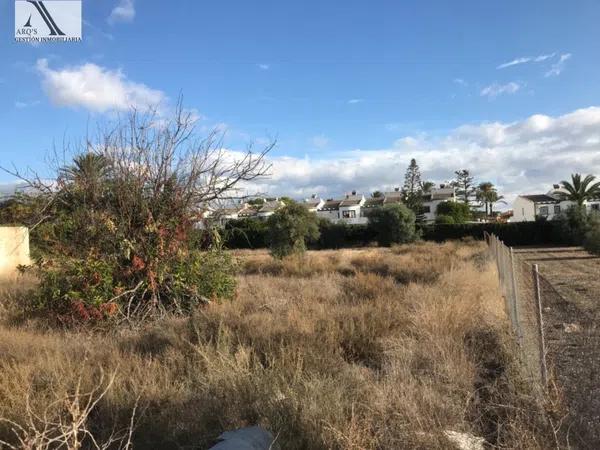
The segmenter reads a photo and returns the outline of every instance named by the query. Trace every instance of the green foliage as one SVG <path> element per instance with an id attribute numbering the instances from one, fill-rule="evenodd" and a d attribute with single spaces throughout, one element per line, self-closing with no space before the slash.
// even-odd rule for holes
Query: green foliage
<path id="1" fill-rule="evenodd" d="M 490 223 L 441 224 L 437 223 L 435 224 L 420 226 L 423 240 L 442 242 L 448 240 L 458 240 L 466 238 L 473 238 L 478 240 L 482 240 L 485 232 L 496 235 L 508 245 L 530 245 L 561 244 L 566 243 L 556 231 L 557 225 L 553 220 L 546 222 L 527 222 L 505 223 L 494 222 Z"/>
<path id="2" fill-rule="evenodd" d="M 405 243 L 412 242 L 418 238 L 415 227 L 415 213 L 402 204 L 390 204 L 374 210 L 369 214 L 369 225 L 372 229 L 376 237 L 378 244 L 384 246 L 389 246 L 395 243 Z"/>
<path id="3" fill-rule="evenodd" d="M 445 214 L 438 214 L 436 218 L 435 223 L 438 224 L 455 224 L 455 220 L 454 220 L 453 216 Z"/>
<path id="4" fill-rule="evenodd" d="M 157 287 L 152 293 L 144 272 L 145 263 L 136 256 L 131 263 L 98 256 L 91 256 L 83 259 L 77 258 L 66 258 L 49 263 L 40 262 L 30 269 L 36 272 L 40 280 L 39 287 L 30 293 L 28 307 L 34 311 L 47 313 L 66 325 L 104 320 L 113 317 L 118 313 L 127 314 L 140 307 L 139 301 L 129 303 L 132 299 L 143 298 L 150 304 L 162 297 L 169 297 L 173 303 L 172 310 L 182 313 L 188 312 L 194 307 L 207 300 L 233 299 L 236 285 L 234 274 L 236 264 L 228 253 L 218 250 L 183 253 L 168 266 L 161 267 L 160 272 L 156 273 Z M 132 287 L 133 280 L 137 283 Z"/>
<path id="5" fill-rule="evenodd" d="M 457 195 L 462 202 L 468 205 L 472 200 L 472 198 L 475 194 L 476 190 L 474 186 L 474 178 L 467 169 L 462 169 L 455 172 L 456 177 L 452 184 L 457 190 Z"/>
<path id="6" fill-rule="evenodd" d="M 246 219 L 231 220 L 226 223 L 224 231 L 224 244 L 226 248 L 246 249 L 265 248 L 268 244 L 269 227 L 266 221 L 259 220 L 255 218 L 244 218 Z"/>
<path id="7" fill-rule="evenodd" d="M 495 203 L 507 203 L 503 201 L 503 196 L 499 195 L 493 183 L 489 182 L 483 182 L 479 184 L 475 193 L 477 200 L 484 205 L 485 209 L 485 216 L 492 216 L 494 212 L 493 209 Z"/>
<path id="8" fill-rule="evenodd" d="M 190 310 L 205 298 L 212 300 L 231 300 L 235 294 L 236 283 L 234 275 L 236 267 L 235 262 L 229 253 L 220 250 L 192 251 L 187 258 L 182 258 L 175 266 L 173 272 L 172 293 L 177 298 L 185 300 L 180 306 L 186 311 Z"/>
<path id="9" fill-rule="evenodd" d="M 423 195 L 421 179 L 420 169 L 415 159 L 411 159 L 410 163 L 406 171 L 403 189 L 403 202 L 415 215 L 418 221 L 422 222 L 423 218 L 422 212 L 423 204 Z"/>
<path id="10" fill-rule="evenodd" d="M 566 243 L 574 245 L 582 245 L 586 235 L 590 230 L 593 220 L 591 216 L 586 210 L 585 206 L 574 205 L 565 210 L 552 221 L 556 223 L 556 232 Z"/>
<path id="11" fill-rule="evenodd" d="M 200 255 L 190 251 L 194 239 L 192 218 L 195 214 L 192 205 L 184 203 L 185 180 L 178 180 L 176 173 L 161 181 L 153 188 L 143 172 L 117 173 L 105 158 L 92 154 L 76 156 L 73 164 L 60 170 L 59 189 L 55 192 L 40 193 L 27 199 L 21 199 L 23 204 L 39 211 L 41 205 L 48 205 L 42 210 L 46 217 L 32 232 L 32 241 L 37 256 L 43 255 L 49 262 L 35 268 L 41 281 L 35 303 L 38 308 L 49 311 L 65 322 L 75 321 L 101 320 L 106 310 L 124 312 L 124 301 L 129 302 L 128 310 L 141 311 L 145 308 L 157 311 L 186 312 L 199 301 L 200 296 L 224 298 L 231 297 L 232 276 L 231 267 L 223 257 Z M 120 291 L 133 291 L 128 296 L 120 297 Z M 210 265 L 215 257 L 221 263 Z"/>
<path id="12" fill-rule="evenodd" d="M 319 235 L 318 223 L 316 214 L 309 212 L 305 206 L 295 202 L 293 202 L 276 211 L 267 221 L 269 230 L 269 245 L 271 252 L 274 257 L 281 258 L 291 254 L 303 253 L 305 251 L 307 242 L 318 239 Z"/>
<path id="13" fill-rule="evenodd" d="M 585 249 L 591 253 L 596 255 L 600 255 L 600 222 L 595 221 L 586 234 L 583 244 Z"/>
<path id="14" fill-rule="evenodd" d="M 295 202 L 292 198 L 285 196 L 283 196 L 279 198 L 280 201 L 287 205 L 291 204 Z"/>
<path id="15" fill-rule="evenodd" d="M 371 227 L 367 225 L 350 225 L 343 222 L 335 223 L 322 218 L 319 222 L 320 235 L 318 241 L 315 243 L 315 247 L 321 249 L 335 249 L 359 246 L 365 246 L 377 239 Z"/>
<path id="16" fill-rule="evenodd" d="M 471 217 L 471 211 L 468 204 L 458 202 L 445 201 L 437 205 L 437 216 L 436 222 L 441 223 L 448 223 L 461 224 L 467 222 Z"/>
<path id="17" fill-rule="evenodd" d="M 591 253 L 595 255 L 600 255 L 600 218 L 595 215 L 591 221 L 589 228 L 587 232 L 583 241 L 583 245 L 586 250 Z"/>

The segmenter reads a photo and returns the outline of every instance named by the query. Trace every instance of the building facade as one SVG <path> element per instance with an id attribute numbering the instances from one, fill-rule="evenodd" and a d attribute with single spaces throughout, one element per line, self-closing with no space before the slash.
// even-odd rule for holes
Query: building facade
<path id="1" fill-rule="evenodd" d="M 571 207 L 575 205 L 575 201 L 561 200 L 554 190 L 546 194 L 518 195 L 513 204 L 513 214 L 509 221 L 514 222 L 534 221 L 538 219 L 553 220 L 562 213 L 566 211 Z M 584 205 L 588 211 L 596 211 L 600 212 L 600 198 L 584 202 Z"/>

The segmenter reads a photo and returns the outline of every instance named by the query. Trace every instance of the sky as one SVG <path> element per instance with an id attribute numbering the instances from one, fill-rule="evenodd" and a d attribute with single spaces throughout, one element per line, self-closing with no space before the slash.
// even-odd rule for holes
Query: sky
<path id="1" fill-rule="evenodd" d="M 130 108 L 160 104 L 167 115 L 181 94 L 185 107 L 194 113 L 200 135 L 215 127 L 225 133 L 225 146 L 232 150 L 243 150 L 252 141 L 257 148 L 276 137 L 277 145 L 269 155 L 272 175 L 255 187 L 263 193 L 301 198 L 316 193 L 324 197 L 336 197 L 353 189 L 367 194 L 401 185 L 410 159 L 417 158 L 424 179 L 442 183 L 453 178 L 455 169 L 469 169 L 478 181 L 492 181 L 510 202 L 519 193 L 545 192 L 575 171 L 600 175 L 600 4 L 597 0 L 470 1 L 465 0 L 347 1 L 181 0 L 83 0 L 83 38 L 81 43 L 18 43 L 14 41 L 14 0 L 0 0 L 0 166 L 34 170 L 47 175 L 46 155 L 54 148 L 83 137 L 90 127 Z M 15 178 L 0 171 L 0 190 L 9 189 Z"/>

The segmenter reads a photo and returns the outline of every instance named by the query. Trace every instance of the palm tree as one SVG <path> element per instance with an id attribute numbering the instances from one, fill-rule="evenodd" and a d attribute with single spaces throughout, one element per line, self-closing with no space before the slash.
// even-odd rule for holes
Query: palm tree
<path id="1" fill-rule="evenodd" d="M 571 175 L 571 182 L 564 180 L 560 182 L 561 189 L 553 191 L 562 200 L 567 200 L 575 202 L 578 206 L 582 206 L 585 201 L 595 198 L 600 196 L 600 182 L 593 182 L 597 178 L 592 175 L 587 175 L 582 181 L 581 174 L 576 173 Z"/>
<path id="2" fill-rule="evenodd" d="M 71 165 L 63 167 L 60 171 L 64 181 L 72 185 L 75 189 L 83 194 L 83 200 L 95 203 L 99 195 L 102 184 L 107 179 L 110 169 L 110 165 L 108 160 L 105 156 L 90 152 L 75 156 Z"/>
<path id="3" fill-rule="evenodd" d="M 478 185 L 476 193 L 477 200 L 484 204 L 485 208 L 486 217 L 492 216 L 493 212 L 493 205 L 499 202 L 504 203 L 503 199 L 504 197 L 498 194 L 496 189 L 492 182 L 483 182 Z"/>
<path id="4" fill-rule="evenodd" d="M 430 192 L 432 188 L 436 187 L 435 186 L 435 183 L 430 181 L 423 181 L 421 184 L 421 190 L 424 192 Z"/>

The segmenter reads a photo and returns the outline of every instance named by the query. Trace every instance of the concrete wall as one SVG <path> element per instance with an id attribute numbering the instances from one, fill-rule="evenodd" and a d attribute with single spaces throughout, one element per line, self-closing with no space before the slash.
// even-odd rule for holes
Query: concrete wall
<path id="1" fill-rule="evenodd" d="M 513 216 L 510 220 L 510 222 L 515 222 L 534 221 L 536 212 L 535 209 L 535 204 L 531 201 L 520 196 L 518 196 L 513 205 Z"/>
<path id="2" fill-rule="evenodd" d="M 7 279 L 14 278 L 18 274 L 17 269 L 17 265 L 23 265 L 30 264 L 29 241 L 29 230 L 25 227 L 0 227 L 0 279 Z"/>

